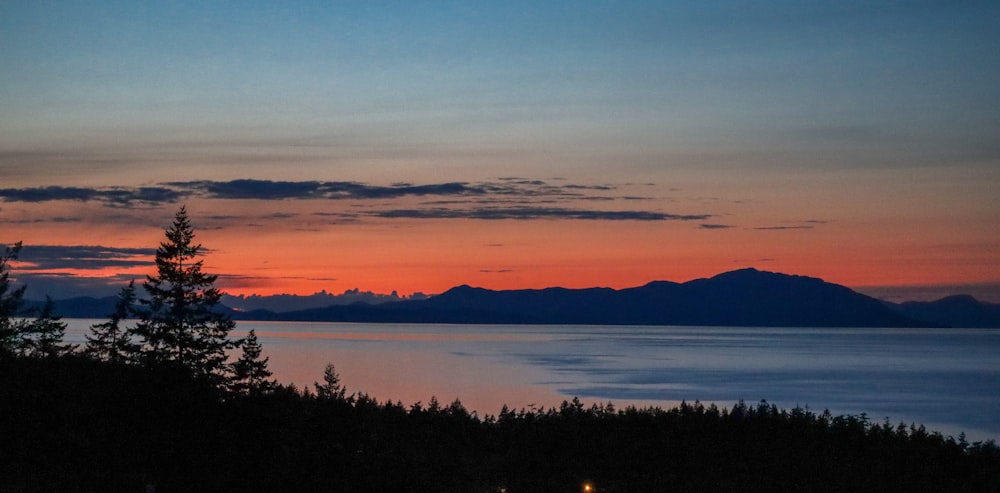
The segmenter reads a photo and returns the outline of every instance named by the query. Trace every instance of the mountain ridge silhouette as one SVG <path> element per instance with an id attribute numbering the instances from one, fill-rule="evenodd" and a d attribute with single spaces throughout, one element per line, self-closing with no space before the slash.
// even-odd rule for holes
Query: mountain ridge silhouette
<path id="1" fill-rule="evenodd" d="M 551 287 L 538 289 L 494 290 L 463 284 L 426 299 L 397 301 L 374 304 L 361 302 L 287 311 L 258 310 L 246 311 L 228 310 L 236 320 L 394 323 L 643 325 L 842 327 L 1000 327 L 1000 305 L 981 302 L 967 295 L 957 295 L 930 302 L 889 303 L 857 292 L 847 287 L 812 277 L 746 268 L 681 283 L 658 280 L 634 287 L 619 289 L 604 287 L 578 288 Z M 55 302 L 60 315 L 73 318 L 103 318 L 113 305 L 114 297 L 98 299 L 79 297 Z"/>

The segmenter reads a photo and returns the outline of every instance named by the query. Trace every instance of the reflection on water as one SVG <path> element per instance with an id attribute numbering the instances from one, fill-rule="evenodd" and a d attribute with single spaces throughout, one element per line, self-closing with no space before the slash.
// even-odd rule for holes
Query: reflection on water
<path id="1" fill-rule="evenodd" d="M 477 341 L 481 342 L 523 340 L 523 338 L 518 336 L 505 334 L 452 334 L 430 333 L 392 333 L 330 332 L 300 331 L 268 331 L 263 329 L 256 333 L 259 337 L 263 337 L 287 339 L 331 339 L 361 341 L 367 340 L 384 341 Z M 542 336 L 537 340 L 546 340 Z M 250 329 L 243 329 L 244 332 Z"/>
<path id="2" fill-rule="evenodd" d="M 713 402 L 726 407 L 741 399 L 752 402 L 764 399 L 786 408 L 800 406 L 842 414 L 866 414 L 872 419 L 923 423 L 930 429 L 954 435 L 964 430 L 972 440 L 1000 438 L 1000 331 L 967 329 L 837 329 L 585 326 L 526 326 L 240 322 L 236 336 L 255 328 L 277 380 L 302 386 L 321 380 L 324 364 L 333 362 L 349 390 L 410 404 L 436 397 L 444 403 L 456 399 L 481 414 L 496 414 L 504 403 L 513 408 L 553 406 L 576 395 L 586 402 L 613 402 L 620 407 L 628 404 L 671 406 L 683 400 Z M 69 320 L 67 339 L 79 343 L 91 321 Z"/>

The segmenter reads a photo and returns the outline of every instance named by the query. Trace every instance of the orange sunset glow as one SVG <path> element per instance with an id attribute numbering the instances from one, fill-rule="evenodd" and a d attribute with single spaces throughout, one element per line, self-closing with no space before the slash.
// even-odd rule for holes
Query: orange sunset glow
<path id="1" fill-rule="evenodd" d="M 716 212 L 740 208 L 686 205 L 687 211 L 712 211 L 727 223 L 750 221 L 747 226 L 703 227 L 706 222 L 563 219 L 363 219 L 344 221 L 309 218 L 311 203 L 278 204 L 274 213 L 270 202 L 241 201 L 237 215 L 221 200 L 187 201 L 200 242 L 207 248 L 206 268 L 221 275 L 220 284 L 230 294 L 309 294 L 322 290 L 337 292 L 354 288 L 378 292 L 437 293 L 462 283 L 498 289 L 604 286 L 618 288 L 637 286 L 653 280 L 684 281 L 746 266 L 814 276 L 860 288 L 864 286 L 991 283 L 998 275 L 988 229 L 974 229 L 963 238 L 955 234 L 968 226 L 950 223 L 899 225 L 888 221 L 853 224 L 837 210 L 820 208 L 801 217 L 825 217 L 821 220 L 780 221 L 754 212 L 742 221 L 738 212 Z M 59 268 L 31 270 L 31 245 L 113 244 L 124 248 L 156 248 L 172 210 L 166 206 L 146 211 L 124 224 L 97 220 L 103 211 L 94 211 L 94 219 L 43 228 L 34 222 L 5 229 L 26 244 L 22 266 L 33 274 L 85 278 L 141 278 L 150 272 L 150 253 L 122 257 L 137 264 L 129 267 Z M 80 205 L 61 201 L 28 214 L 68 215 Z"/>

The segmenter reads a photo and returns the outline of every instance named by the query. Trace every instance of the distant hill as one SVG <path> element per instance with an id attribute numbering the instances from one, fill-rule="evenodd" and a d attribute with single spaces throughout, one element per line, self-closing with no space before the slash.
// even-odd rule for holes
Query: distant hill
<path id="1" fill-rule="evenodd" d="M 556 288 L 538 290 L 492 291 L 464 286 L 456 288 L 426 301 L 423 306 L 445 312 L 450 310 L 515 315 L 534 323 L 591 324 L 759 326 L 914 326 L 924 325 L 892 311 L 877 300 L 838 285 L 827 283 L 819 279 L 744 269 L 683 283 L 657 281 L 640 287 L 617 290 L 602 288 L 575 290 Z"/>
<path id="2" fill-rule="evenodd" d="M 90 297 L 77 297 L 58 300 L 55 300 L 55 313 L 59 316 L 71 318 L 107 318 L 107 315 L 113 311 L 117 298 L 115 296 L 98 298 Z M 25 300 L 24 309 L 30 311 L 39 309 L 43 306 L 44 302 L 36 300 Z"/>
<path id="3" fill-rule="evenodd" d="M 276 314 L 264 312 L 237 314 L 237 318 L 254 319 L 312 321 L 455 323 L 597 324 L 614 325 L 784 326 L 823 327 L 914 327 L 934 325 L 904 316 L 882 302 L 844 287 L 813 278 L 745 269 L 683 283 L 656 281 L 640 287 L 617 290 L 606 288 L 572 289 L 560 288 L 496 291 L 462 285 L 425 300 L 388 303 L 375 306 L 362 304 L 329 307 Z"/>
<path id="4" fill-rule="evenodd" d="M 887 305 L 896 312 L 910 318 L 936 324 L 953 327 L 976 328 L 1000 328 L 1000 305 L 982 302 L 968 295 L 956 295 L 929 302 L 906 302 L 897 304 L 891 303 Z"/>
<path id="5" fill-rule="evenodd" d="M 970 296 L 955 296 L 932 302 L 887 303 L 856 292 L 846 287 L 815 278 L 747 269 L 743 269 L 682 283 L 659 281 L 628 289 L 595 288 L 579 289 L 555 288 L 497 291 L 463 285 L 429 298 L 372 304 L 361 302 L 281 312 L 261 309 L 248 311 L 225 308 L 238 320 L 321 321 L 407 323 L 643 325 L 842 327 L 922 327 L 927 326 L 1000 327 L 1000 305 L 979 302 Z M 114 298 L 74 298 L 57 301 L 57 312 L 65 317 L 82 318 L 104 318 L 114 305 Z"/>

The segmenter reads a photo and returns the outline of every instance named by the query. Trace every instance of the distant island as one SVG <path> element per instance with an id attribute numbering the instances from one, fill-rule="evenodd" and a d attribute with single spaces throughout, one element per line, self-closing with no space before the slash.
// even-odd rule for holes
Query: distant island
<path id="1" fill-rule="evenodd" d="M 748 268 L 682 283 L 655 281 L 642 286 L 624 289 L 598 288 L 575 289 L 553 288 L 497 291 L 463 285 L 434 296 L 403 298 L 395 296 L 368 296 L 350 303 L 333 303 L 335 297 L 327 295 L 312 298 L 328 305 L 280 311 L 281 301 L 298 302 L 300 308 L 305 300 L 286 295 L 272 298 L 268 309 L 239 310 L 228 306 L 233 318 L 239 320 L 392 323 L 534 324 L 736 326 L 813 327 L 1000 327 L 1000 305 L 982 302 L 968 296 L 954 296 L 931 302 L 890 303 L 817 278 L 764 271 Z M 114 298 L 73 298 L 56 301 L 57 311 L 63 316 L 77 318 L 103 318 L 113 305 Z"/>

